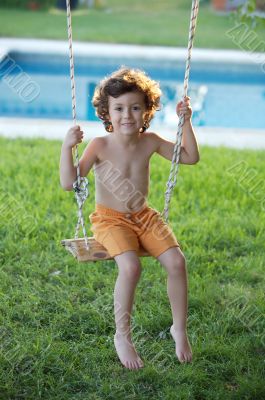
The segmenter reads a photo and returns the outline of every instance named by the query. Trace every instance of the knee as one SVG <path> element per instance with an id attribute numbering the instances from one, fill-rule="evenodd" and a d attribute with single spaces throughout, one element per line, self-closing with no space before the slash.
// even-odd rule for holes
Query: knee
<path id="1" fill-rule="evenodd" d="M 165 267 L 169 275 L 171 275 L 176 276 L 181 274 L 186 273 L 186 260 L 184 254 L 181 252 L 179 252 L 176 256 L 169 261 Z"/>
<path id="2" fill-rule="evenodd" d="M 137 261 L 128 261 L 127 263 L 120 266 L 119 269 L 119 274 L 121 274 L 131 281 L 138 281 L 141 275 L 141 266 L 139 262 Z"/>

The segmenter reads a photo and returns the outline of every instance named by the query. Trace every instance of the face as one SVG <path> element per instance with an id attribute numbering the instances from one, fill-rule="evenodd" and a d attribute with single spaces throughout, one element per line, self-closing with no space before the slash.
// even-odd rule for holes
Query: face
<path id="1" fill-rule="evenodd" d="M 146 109 L 144 99 L 144 94 L 139 92 L 128 92 L 116 98 L 109 96 L 109 114 L 110 120 L 113 126 L 113 131 L 120 134 L 128 135 L 132 135 L 138 133 L 144 122 L 144 116 Z"/>

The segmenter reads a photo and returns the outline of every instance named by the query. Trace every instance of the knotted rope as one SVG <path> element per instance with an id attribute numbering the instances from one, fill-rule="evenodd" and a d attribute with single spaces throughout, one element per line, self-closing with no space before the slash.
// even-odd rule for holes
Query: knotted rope
<path id="1" fill-rule="evenodd" d="M 175 143 L 170 172 L 167 184 L 167 189 L 165 193 L 165 202 L 164 209 L 161 215 L 168 221 L 169 208 L 173 189 L 176 186 L 180 155 L 182 138 L 184 121 L 184 117 L 182 114 L 179 119 L 177 132 L 176 137 L 176 143 Z M 195 32 L 197 19 L 199 8 L 199 0 L 193 0 L 192 3 L 190 23 L 189 31 L 188 48 L 188 52 L 186 61 L 186 65 L 184 81 L 183 100 L 187 95 L 188 89 L 190 68 L 191 54 Z"/>
<path id="2" fill-rule="evenodd" d="M 78 220 L 75 231 L 75 239 L 77 239 L 81 223 L 83 232 L 87 249 L 89 248 L 85 225 L 82 211 L 84 203 L 89 194 L 88 187 L 88 179 L 85 177 L 80 177 L 80 171 L 78 150 L 78 146 L 75 144 L 75 163 L 77 170 L 77 180 L 73 183 L 73 187 L 78 207 Z M 76 126 L 76 95 L 75 88 L 74 65 L 74 58 L 72 44 L 72 32 L 71 15 L 70 0 L 66 0 L 67 14 L 68 39 L 69 45 L 70 72 L 71 85 L 72 103 L 72 114 L 74 126 Z"/>

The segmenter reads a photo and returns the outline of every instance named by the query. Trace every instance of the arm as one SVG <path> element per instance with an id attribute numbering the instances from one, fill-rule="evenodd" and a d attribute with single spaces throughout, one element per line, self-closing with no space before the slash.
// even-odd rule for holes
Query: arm
<path id="1" fill-rule="evenodd" d="M 77 178 L 77 169 L 73 162 L 72 150 L 75 145 L 82 142 L 83 138 L 83 133 L 78 125 L 69 130 L 62 145 L 60 163 L 60 183 L 64 190 L 69 191 L 73 190 L 73 184 Z M 97 158 L 98 149 L 101 142 L 101 138 L 94 138 L 87 146 L 81 158 L 79 163 L 80 167 L 80 177 L 86 176 L 92 167 Z"/>
<path id="2" fill-rule="evenodd" d="M 183 113 L 185 119 L 183 127 L 183 131 L 181 147 L 180 154 L 180 163 L 185 164 L 196 164 L 199 160 L 199 151 L 198 146 L 195 135 L 192 125 L 191 120 L 192 111 L 189 105 L 189 98 L 183 103 L 179 102 L 177 106 L 177 113 Z M 164 139 L 156 134 L 157 148 L 156 152 L 168 160 L 172 160 L 174 148 L 175 143 Z"/>

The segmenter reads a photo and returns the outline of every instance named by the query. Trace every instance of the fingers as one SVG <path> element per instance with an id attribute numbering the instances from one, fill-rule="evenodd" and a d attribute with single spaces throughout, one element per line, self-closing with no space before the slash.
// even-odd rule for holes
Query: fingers
<path id="1" fill-rule="evenodd" d="M 190 118 L 192 114 L 192 109 L 190 105 L 190 97 L 186 96 L 184 99 L 177 104 L 177 112 L 178 116 L 183 115 L 185 116 L 185 120 L 187 118 Z"/>
<path id="2" fill-rule="evenodd" d="M 181 107 L 177 107 L 177 114 L 180 115 L 185 115 L 186 117 L 190 117 L 192 114 L 192 108 L 189 106 L 179 106 Z"/>
<path id="3" fill-rule="evenodd" d="M 84 133 L 83 131 L 79 130 L 80 131 L 76 132 L 77 142 L 80 143 L 83 141 Z"/>
<path id="4" fill-rule="evenodd" d="M 182 106 L 190 106 L 190 97 L 186 96 L 185 98 L 184 96 L 184 100 L 181 101 L 177 104 L 180 104 Z"/>
<path id="5" fill-rule="evenodd" d="M 77 125 L 75 126 L 70 129 L 75 143 L 80 143 L 82 142 L 84 137 L 84 133 L 81 129 L 79 125 Z"/>
<path id="6" fill-rule="evenodd" d="M 76 125 L 72 127 L 71 130 L 76 133 L 81 132 L 82 132 L 80 126 L 78 125 Z"/>
<path id="7" fill-rule="evenodd" d="M 182 106 L 184 107 L 180 107 L 178 110 L 180 113 L 187 114 L 191 113 L 191 107 L 189 106 Z"/>

